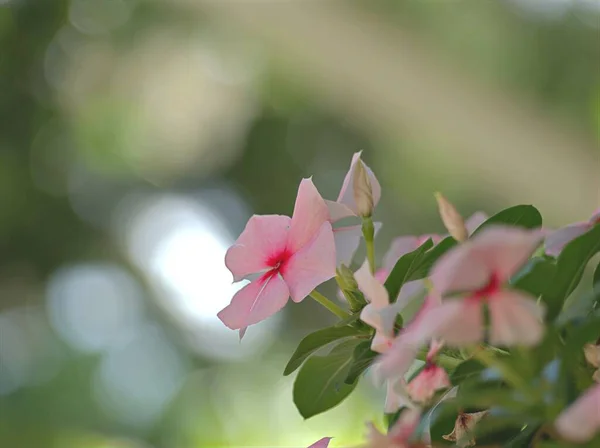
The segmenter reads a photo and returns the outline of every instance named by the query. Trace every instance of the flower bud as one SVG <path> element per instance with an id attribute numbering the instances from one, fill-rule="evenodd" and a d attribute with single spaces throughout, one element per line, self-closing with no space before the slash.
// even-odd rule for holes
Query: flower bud
<path id="1" fill-rule="evenodd" d="M 460 242 L 466 241 L 468 238 L 468 231 L 462 217 L 458 212 L 452 203 L 447 200 L 441 193 L 435 193 L 435 197 L 437 201 L 440 215 L 443 222 L 450 235 L 455 239 Z"/>
<path id="2" fill-rule="evenodd" d="M 367 303 L 363 295 L 358 288 L 358 285 L 351 270 L 346 265 L 342 264 L 336 270 L 336 281 L 344 297 L 348 302 L 352 311 L 360 311 Z"/>
<path id="3" fill-rule="evenodd" d="M 363 162 L 359 159 L 355 165 L 354 169 L 353 184 L 353 190 L 354 200 L 356 204 L 356 210 L 359 215 L 363 217 L 369 217 L 372 215 L 374 207 L 374 201 L 372 188 L 368 173 Z"/>

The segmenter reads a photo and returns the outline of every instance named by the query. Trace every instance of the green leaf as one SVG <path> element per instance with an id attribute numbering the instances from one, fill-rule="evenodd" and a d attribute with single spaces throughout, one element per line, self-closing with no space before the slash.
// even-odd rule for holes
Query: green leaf
<path id="1" fill-rule="evenodd" d="M 294 403 L 302 416 L 306 419 L 335 407 L 349 395 L 355 387 L 356 383 L 349 385 L 344 382 L 352 364 L 353 356 L 358 340 L 346 341 L 335 347 L 328 356 L 314 356 L 307 360 L 300 370 L 294 383 L 293 392 Z"/>
<path id="2" fill-rule="evenodd" d="M 599 263 L 595 270 L 593 277 L 593 285 L 594 291 L 596 291 L 600 293 L 600 263 Z"/>
<path id="3" fill-rule="evenodd" d="M 378 353 L 371 350 L 371 340 L 361 342 L 357 345 L 354 351 L 352 364 L 349 370 L 348 375 L 345 380 L 346 384 L 354 384 L 358 378 L 372 363 L 372 362 Z"/>
<path id="4" fill-rule="evenodd" d="M 300 343 L 290 359 L 284 370 L 284 377 L 295 371 L 310 355 L 322 347 L 334 341 L 344 338 L 355 336 L 362 333 L 356 328 L 345 326 L 335 326 L 319 330 L 306 336 Z"/>
<path id="5" fill-rule="evenodd" d="M 415 268 L 412 274 L 407 280 L 408 281 L 418 280 L 427 277 L 432 266 L 442 255 L 457 244 L 456 240 L 452 236 L 447 237 L 425 253 L 418 265 Z"/>
<path id="6" fill-rule="evenodd" d="M 457 385 L 468 379 L 479 375 L 482 371 L 486 369 L 486 366 L 474 359 L 469 359 L 458 366 L 454 371 L 450 377 L 452 385 Z"/>
<path id="7" fill-rule="evenodd" d="M 545 293 L 548 288 L 556 270 L 556 266 L 553 262 L 541 257 L 534 257 L 509 281 L 517 289 L 527 292 L 532 295 L 537 297 Z"/>
<path id="8" fill-rule="evenodd" d="M 574 290 L 581 280 L 584 271 L 591 258 L 600 251 L 600 225 L 596 225 L 589 231 L 571 241 L 562 251 L 557 260 L 556 269 L 556 273 L 553 277 L 550 288 L 542 297 L 548 309 L 547 314 L 548 320 L 553 320 L 560 312 L 566 299 Z"/>
<path id="9" fill-rule="evenodd" d="M 433 240 L 429 239 L 414 251 L 404 255 L 398 260 L 387 279 L 385 282 L 385 287 L 389 294 L 390 302 L 394 302 L 396 299 L 402 287 L 410 278 L 418 267 L 421 260 L 425 252 L 433 246 Z"/>
<path id="10" fill-rule="evenodd" d="M 334 327 L 340 327 L 347 326 L 356 322 L 360 319 L 360 313 L 353 313 L 355 314 L 351 314 L 348 318 L 341 320 L 336 323 Z"/>
<path id="11" fill-rule="evenodd" d="M 484 228 L 493 224 L 501 224 L 521 227 L 529 229 L 538 228 L 542 226 L 542 217 L 538 210 L 533 205 L 517 205 L 504 210 L 491 217 L 478 227 L 473 234 L 480 232 Z"/>

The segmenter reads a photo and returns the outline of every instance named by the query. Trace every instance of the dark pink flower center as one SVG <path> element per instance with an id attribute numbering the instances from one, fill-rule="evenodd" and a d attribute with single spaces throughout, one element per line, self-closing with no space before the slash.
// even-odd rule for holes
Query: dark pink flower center
<path id="1" fill-rule="evenodd" d="M 279 273 L 283 273 L 287 262 L 291 258 L 292 254 L 287 248 L 282 250 L 275 253 L 268 258 L 266 262 L 267 266 L 271 267 L 273 271 L 275 271 Z"/>
<path id="2" fill-rule="evenodd" d="M 489 298 L 495 294 L 500 291 L 501 287 L 500 279 L 497 273 L 492 273 L 489 280 L 487 284 L 473 293 L 472 298 L 479 301 L 483 301 Z"/>

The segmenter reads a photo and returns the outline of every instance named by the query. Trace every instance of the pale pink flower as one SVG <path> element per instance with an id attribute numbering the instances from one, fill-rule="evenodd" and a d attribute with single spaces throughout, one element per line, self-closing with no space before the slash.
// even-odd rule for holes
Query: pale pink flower
<path id="1" fill-rule="evenodd" d="M 443 346 L 442 342 L 436 341 L 432 341 L 430 349 L 426 357 L 426 364 L 419 374 L 408 383 L 407 389 L 412 400 L 418 403 L 425 403 L 431 400 L 437 391 L 451 387 L 451 383 L 446 371 L 435 363 L 435 358 Z"/>
<path id="2" fill-rule="evenodd" d="M 490 412 L 488 411 L 480 411 L 482 412 L 470 413 L 460 413 L 455 422 L 455 426 L 453 430 L 450 434 L 441 436 L 446 440 L 455 442 L 457 447 L 463 448 L 473 446 L 477 443 L 473 435 L 473 431 L 478 422 Z"/>
<path id="3" fill-rule="evenodd" d="M 588 231 L 596 224 L 600 223 L 600 209 L 597 209 L 588 221 L 574 223 L 554 231 L 549 231 L 545 241 L 545 252 L 550 255 L 557 257 L 564 247 L 572 240 Z"/>
<path id="4" fill-rule="evenodd" d="M 591 365 L 596 368 L 592 378 L 597 382 L 600 383 L 600 345 L 590 344 L 586 344 L 584 347 L 584 352 L 586 360 Z"/>
<path id="5" fill-rule="evenodd" d="M 261 275 L 237 292 L 229 305 L 219 312 L 218 316 L 230 329 L 241 329 L 241 337 L 246 327 L 263 320 L 280 310 L 286 303 L 290 295 L 294 302 L 301 302 L 316 286 L 335 276 L 335 245 L 327 207 L 311 180 L 304 178 L 300 184 L 292 218 L 280 215 L 252 216 L 236 243 L 227 251 L 225 260 L 227 267 L 232 272 L 235 282 L 256 274 Z"/>
<path id="6" fill-rule="evenodd" d="M 416 407 L 408 394 L 406 381 L 401 376 L 400 378 L 388 379 L 386 386 L 386 397 L 385 401 L 384 412 L 389 413 L 393 413 L 403 407 L 412 408 Z"/>
<path id="7" fill-rule="evenodd" d="M 480 342 L 484 339 L 483 304 L 487 304 L 490 314 L 490 327 L 489 340 L 492 345 L 518 345 L 531 346 L 539 343 L 544 331 L 542 320 L 544 311 L 530 295 L 516 290 L 508 289 L 505 285 L 508 281 L 528 259 L 541 241 L 542 233 L 538 230 L 528 230 L 504 226 L 492 226 L 483 230 L 473 238 L 452 249 L 438 260 L 432 270 L 431 278 L 435 289 L 442 296 L 456 292 L 460 293 L 461 297 L 444 298 L 441 304 L 430 311 L 428 319 L 434 330 L 435 335 L 450 345 L 462 346 Z"/>
<path id="8" fill-rule="evenodd" d="M 560 414 L 555 422 L 555 428 L 562 437 L 572 442 L 585 442 L 593 438 L 596 433 L 600 430 L 600 384 L 596 384 L 590 388 L 572 404 Z"/>
<path id="9" fill-rule="evenodd" d="M 368 425 L 369 431 L 367 438 L 368 443 L 363 448 L 410 448 L 418 444 L 411 440 L 419 424 L 421 415 L 421 411 L 417 409 L 406 409 L 401 414 L 398 420 L 390 429 L 387 434 L 383 434 L 372 424 Z"/>
<path id="10" fill-rule="evenodd" d="M 387 291 L 381 282 L 374 277 L 370 272 L 368 263 L 366 261 L 361 268 L 354 275 L 359 288 L 363 293 L 369 303 L 362 309 L 360 316 L 361 320 L 375 329 L 376 331 L 371 347 L 372 350 L 383 354 L 391 345 L 394 335 L 394 327 L 397 315 L 406 304 L 398 302 L 390 304 Z"/>
<path id="11" fill-rule="evenodd" d="M 435 309 L 440 305 L 440 298 L 433 294 L 428 296 L 418 312 L 412 320 L 401 330 L 394 340 L 390 348 L 381 356 L 376 359 L 373 367 L 373 371 L 376 382 L 381 383 L 384 379 L 403 378 L 415 360 L 420 349 L 423 345 L 431 340 L 433 333 L 433 328 L 432 316 L 436 321 L 437 317 L 430 312 Z"/>
<path id="12" fill-rule="evenodd" d="M 316 442 L 307 448 L 328 448 L 330 442 L 332 438 L 330 437 L 325 437 Z"/>

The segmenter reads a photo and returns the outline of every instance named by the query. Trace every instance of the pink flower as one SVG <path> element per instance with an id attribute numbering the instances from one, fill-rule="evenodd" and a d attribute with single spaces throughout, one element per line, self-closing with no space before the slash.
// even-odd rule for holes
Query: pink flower
<path id="1" fill-rule="evenodd" d="M 325 437 L 316 442 L 307 448 L 328 448 L 328 446 L 332 438 L 330 437 Z"/>
<path id="2" fill-rule="evenodd" d="M 434 295 L 429 295 L 413 319 L 399 333 L 394 340 L 390 348 L 381 356 L 376 361 L 373 367 L 373 371 L 376 382 L 380 382 L 386 379 L 403 378 L 406 373 L 415 360 L 420 348 L 432 338 L 433 328 L 432 315 L 435 321 L 438 317 L 431 312 L 440 305 L 440 298 Z"/>
<path id="3" fill-rule="evenodd" d="M 551 231 L 546 238 L 545 243 L 545 250 L 547 254 L 557 257 L 564 247 L 572 240 L 588 231 L 596 224 L 600 223 L 600 209 L 597 209 L 592 215 L 592 217 L 587 221 L 575 223 L 554 231 Z"/>
<path id="4" fill-rule="evenodd" d="M 451 383 L 446 371 L 435 363 L 435 357 L 439 351 L 443 346 L 441 342 L 433 341 L 426 358 L 426 363 L 423 369 L 408 385 L 407 390 L 413 400 L 418 403 L 426 403 L 433 397 L 436 391 L 451 387 Z"/>
<path id="5" fill-rule="evenodd" d="M 362 174 L 362 180 L 370 185 L 371 191 L 372 207 L 374 208 L 380 200 L 381 192 L 380 184 L 372 171 L 360 158 L 361 152 L 357 152 L 353 156 L 349 170 L 346 175 L 340 192 L 337 201 L 325 201 L 329 210 L 329 219 L 332 224 L 344 218 L 361 216 L 361 209 L 365 206 L 357 203 L 354 192 L 355 176 L 357 173 Z M 362 225 L 351 225 L 347 226 L 337 227 L 333 229 L 337 254 L 337 265 L 343 264 L 349 266 L 361 240 L 362 236 Z M 381 223 L 375 223 L 375 233 L 380 229 Z M 356 170 L 357 164 L 361 164 L 361 170 Z"/>
<path id="6" fill-rule="evenodd" d="M 386 399 L 385 401 L 384 412 L 389 413 L 393 413 L 403 407 L 414 408 L 415 406 L 408 394 L 406 381 L 401 376 L 400 378 L 388 379 L 386 387 Z"/>
<path id="7" fill-rule="evenodd" d="M 411 440 L 420 422 L 421 412 L 417 409 L 405 409 L 402 413 L 397 421 L 387 434 L 383 434 L 379 431 L 371 424 L 368 425 L 369 431 L 367 438 L 368 442 L 363 448 L 409 448 L 416 445 Z"/>
<path id="8" fill-rule="evenodd" d="M 566 439 L 573 442 L 585 442 L 591 439 L 600 429 L 600 384 L 596 384 L 590 388 L 569 407 L 561 413 L 555 422 L 555 427 L 559 434 Z"/>
<path id="9" fill-rule="evenodd" d="M 240 329 L 242 337 L 246 327 L 263 320 L 280 310 L 286 303 L 290 295 L 294 302 L 301 302 L 316 286 L 335 276 L 335 245 L 327 207 L 310 179 L 303 179 L 300 184 L 292 218 L 280 215 L 252 216 L 236 243 L 227 251 L 225 260 L 228 268 L 232 273 L 235 281 L 239 281 L 251 275 L 260 274 L 257 278 L 237 292 L 229 305 L 219 312 L 218 316 L 230 329 Z"/>
<path id="10" fill-rule="evenodd" d="M 538 230 L 533 231 L 503 226 L 487 227 L 472 239 L 452 249 L 438 260 L 433 268 L 431 278 L 435 289 L 442 296 L 460 291 L 462 298 L 445 298 L 439 306 L 429 312 L 428 319 L 434 329 L 435 335 L 451 345 L 462 346 L 482 341 L 484 337 L 483 304 L 487 304 L 491 318 L 489 340 L 492 345 L 519 345 L 529 346 L 537 344 L 542 337 L 544 329 L 541 321 L 545 311 L 536 303 L 534 298 L 522 292 L 506 288 L 505 284 L 514 273 L 524 264 L 541 241 L 542 233 Z"/>
<path id="11" fill-rule="evenodd" d="M 387 291 L 381 282 L 373 276 L 370 272 L 368 263 L 366 261 L 361 268 L 354 275 L 359 288 L 363 293 L 369 303 L 362 309 L 360 317 L 362 321 L 373 327 L 376 331 L 371 347 L 372 350 L 383 354 L 391 345 L 394 335 L 394 327 L 397 316 L 405 304 L 397 302 L 390 305 Z"/>

